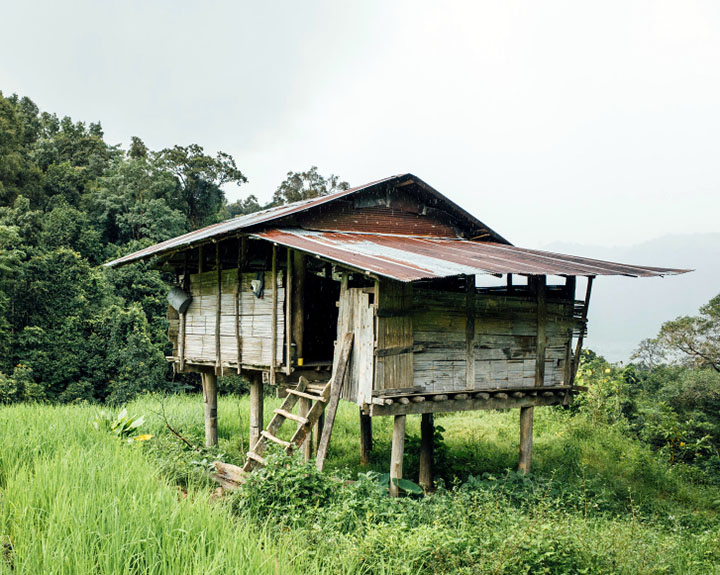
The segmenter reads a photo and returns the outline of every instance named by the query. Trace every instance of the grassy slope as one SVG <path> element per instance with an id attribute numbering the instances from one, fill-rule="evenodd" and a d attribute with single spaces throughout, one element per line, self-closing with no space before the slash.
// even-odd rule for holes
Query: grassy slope
<path id="1" fill-rule="evenodd" d="M 129 406 L 130 413 L 149 417 L 143 430 L 156 435 L 148 446 L 122 444 L 89 428 L 95 408 L 20 406 L 0 409 L 0 544 L 12 541 L 15 573 L 238 573 L 291 572 L 290 563 L 301 572 L 442 573 L 604 572 L 609 573 L 720 573 L 720 535 L 716 515 L 720 494 L 712 486 L 702 485 L 683 467 L 668 468 L 642 445 L 627 438 L 619 428 L 596 428 L 583 418 L 571 418 L 556 410 L 536 410 L 534 481 L 526 485 L 505 472 L 516 464 L 517 413 L 470 413 L 438 417 L 445 439 L 438 455 L 447 483 L 487 473 L 484 479 L 459 490 L 416 501 L 371 500 L 356 493 L 341 497 L 331 507 L 316 509 L 302 501 L 287 514 L 296 514 L 290 525 L 273 517 L 233 518 L 227 506 L 213 503 L 203 485 L 200 462 L 188 465 L 188 455 L 163 428 L 157 398 L 144 397 Z M 327 468 L 354 477 L 359 470 L 357 408 L 341 405 Z M 225 460 L 239 462 L 247 440 L 247 398 L 220 397 L 220 450 Z M 170 422 L 193 442 L 202 442 L 202 402 L 198 396 L 168 398 L 164 404 Z M 390 419 L 374 420 L 375 450 L 370 468 L 385 472 L 389 461 Z M 416 476 L 419 416 L 408 420 L 407 477 Z M 186 498 L 171 482 L 183 484 L 189 492 Z M 7 561 L 0 561 L 0 573 L 10 573 Z M 277 400 L 267 399 L 266 419 Z"/>

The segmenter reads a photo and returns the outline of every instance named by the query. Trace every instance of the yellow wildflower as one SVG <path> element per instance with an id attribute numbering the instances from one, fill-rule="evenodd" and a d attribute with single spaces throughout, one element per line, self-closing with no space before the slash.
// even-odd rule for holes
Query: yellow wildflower
<path id="1" fill-rule="evenodd" d="M 154 436 L 151 434 L 142 434 L 135 437 L 135 441 L 146 441 L 152 438 Z"/>

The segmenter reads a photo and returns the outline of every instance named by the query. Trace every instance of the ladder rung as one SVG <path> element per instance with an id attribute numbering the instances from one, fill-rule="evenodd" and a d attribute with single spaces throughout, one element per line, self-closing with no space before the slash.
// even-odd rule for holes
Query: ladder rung
<path id="1" fill-rule="evenodd" d="M 251 451 L 247 453 L 247 457 L 263 465 L 266 465 L 266 461 L 264 458 L 252 451 Z"/>
<path id="2" fill-rule="evenodd" d="M 312 400 L 326 402 L 327 400 L 321 396 L 296 390 L 288 387 L 287 392 L 296 396 Z"/>
<path id="3" fill-rule="evenodd" d="M 265 438 L 286 448 L 291 446 L 291 443 L 278 438 L 267 431 L 263 430 L 260 434 Z"/>
<path id="4" fill-rule="evenodd" d="M 294 414 L 282 409 L 274 409 L 274 413 L 286 418 L 286 419 L 290 419 L 295 421 L 304 425 L 308 423 L 309 420 L 307 418 Z"/>

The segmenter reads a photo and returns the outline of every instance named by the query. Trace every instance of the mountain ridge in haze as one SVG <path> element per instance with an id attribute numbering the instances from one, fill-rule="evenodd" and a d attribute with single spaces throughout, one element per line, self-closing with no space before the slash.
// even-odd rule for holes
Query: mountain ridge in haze
<path id="1" fill-rule="evenodd" d="M 589 311 L 589 327 L 586 345 L 612 361 L 627 361 L 641 340 L 655 336 L 663 323 L 682 315 L 695 315 L 700 307 L 720 292 L 720 233 L 700 233 L 696 234 L 670 234 L 635 245 L 625 246 L 608 246 L 590 245 L 573 242 L 554 242 L 543 246 L 545 250 L 631 264 L 671 268 L 692 269 L 690 273 L 660 278 L 598 277 L 594 282 Z M 577 297 L 581 298 L 585 291 L 579 287 Z"/>

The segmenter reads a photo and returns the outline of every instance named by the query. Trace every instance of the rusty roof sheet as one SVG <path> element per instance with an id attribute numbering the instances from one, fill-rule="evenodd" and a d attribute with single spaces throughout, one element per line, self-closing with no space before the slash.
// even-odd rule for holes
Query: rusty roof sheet
<path id="1" fill-rule="evenodd" d="M 405 183 L 415 183 L 432 195 L 442 200 L 444 204 L 463 218 L 481 228 L 487 229 L 491 237 L 502 243 L 508 241 L 433 188 L 412 174 L 407 173 L 392 176 L 349 189 L 322 196 L 271 208 L 238 217 L 205 227 L 165 241 L 121 257 L 105 264 L 106 267 L 114 267 L 206 242 L 210 239 L 225 236 L 282 218 L 287 217 L 356 193 L 374 186 L 390 182 Z"/>
<path id="2" fill-rule="evenodd" d="M 522 248 L 504 244 L 456 239 L 353 232 L 324 232 L 293 228 L 265 230 L 251 234 L 252 236 L 320 256 L 356 269 L 406 282 L 429 278 L 438 278 L 458 275 L 489 274 L 563 275 L 578 276 L 620 275 L 635 277 L 647 277 L 679 274 L 692 270 L 672 269 L 630 265 L 575 256 Z"/>

